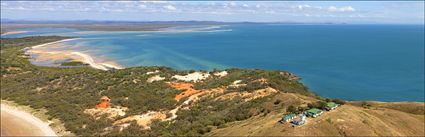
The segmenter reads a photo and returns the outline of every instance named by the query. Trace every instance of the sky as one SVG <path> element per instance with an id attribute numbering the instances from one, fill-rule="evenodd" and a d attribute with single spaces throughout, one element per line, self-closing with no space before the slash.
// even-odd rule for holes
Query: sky
<path id="1" fill-rule="evenodd" d="M 424 1 L 316 1 L 1 1 L 1 18 L 6 19 L 29 20 L 97 20 L 120 21 L 186 21 L 190 20 L 203 21 L 213 21 L 236 22 L 246 21 L 249 22 L 291 22 L 314 23 L 347 23 L 360 24 L 364 23 L 391 24 L 424 24 Z"/>

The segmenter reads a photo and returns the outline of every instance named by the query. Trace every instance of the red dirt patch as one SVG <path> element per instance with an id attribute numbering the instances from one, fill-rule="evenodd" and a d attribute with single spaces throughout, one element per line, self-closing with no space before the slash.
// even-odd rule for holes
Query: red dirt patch
<path id="1" fill-rule="evenodd" d="M 193 84 L 191 83 L 170 83 L 170 86 L 178 90 L 183 90 L 183 92 L 179 94 L 178 93 L 175 97 L 175 100 L 178 101 L 182 98 L 191 96 L 192 95 L 203 91 L 201 90 L 197 90 L 193 89 Z"/>
<path id="2" fill-rule="evenodd" d="M 96 105 L 96 108 L 109 108 L 110 106 L 110 100 L 107 96 L 103 96 L 100 98 L 100 102 L 102 103 Z"/>

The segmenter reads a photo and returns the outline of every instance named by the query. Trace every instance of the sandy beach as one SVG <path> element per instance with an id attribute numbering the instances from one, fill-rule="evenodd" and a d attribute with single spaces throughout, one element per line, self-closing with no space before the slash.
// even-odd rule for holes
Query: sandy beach
<path id="1" fill-rule="evenodd" d="M 104 70 L 108 70 L 113 68 L 116 69 L 123 69 L 123 67 L 114 62 L 110 61 L 105 61 L 101 62 L 97 61 L 91 56 L 87 54 L 81 52 L 70 50 L 64 50 L 60 48 L 64 46 L 60 44 L 63 42 L 75 40 L 79 39 L 78 38 L 74 38 L 72 39 L 67 39 L 48 43 L 37 45 L 30 48 L 30 50 L 26 51 L 26 54 L 28 54 L 32 56 L 32 60 L 37 64 L 37 62 L 54 62 L 64 60 L 76 61 L 85 63 L 96 69 Z M 55 63 L 50 65 L 55 66 Z"/>
<path id="2" fill-rule="evenodd" d="M 80 38 L 70 38 L 72 39 L 67 39 L 51 42 L 42 44 L 30 47 L 33 49 L 42 48 L 42 47 L 50 45 L 59 43 L 69 41 L 76 40 Z"/>
<path id="3" fill-rule="evenodd" d="M 4 104 L 1 104 L 1 136 L 57 136 L 54 131 L 50 128 L 48 123 L 43 121 L 29 113 L 26 112 L 22 110 L 20 110 L 15 107 Z"/>

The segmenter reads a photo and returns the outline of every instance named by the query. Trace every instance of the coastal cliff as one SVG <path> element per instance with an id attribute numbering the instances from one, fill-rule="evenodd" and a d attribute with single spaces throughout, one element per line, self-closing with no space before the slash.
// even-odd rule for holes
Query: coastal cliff
<path id="1" fill-rule="evenodd" d="M 13 101 L 21 105 L 26 105 L 36 109 L 45 109 L 50 119 L 58 119 L 63 122 L 66 129 L 77 135 L 132 135 L 175 136 L 186 135 L 190 136 L 209 135 L 256 135 L 260 136 L 271 135 L 319 135 L 323 136 L 338 135 L 369 136 L 375 135 L 384 136 L 398 135 L 403 136 L 424 136 L 424 103 L 410 102 L 395 103 L 373 102 L 348 102 L 337 99 L 328 99 L 316 95 L 300 82 L 298 77 L 288 71 L 270 71 L 255 69 L 231 69 L 210 71 L 179 71 L 165 67 L 139 67 L 106 70 L 94 69 L 86 65 L 62 68 L 37 66 L 31 64 L 22 49 L 45 43 L 62 40 L 68 38 L 53 36 L 44 37 L 1 38 L 1 99 Z M 288 113 L 290 106 L 302 111 L 313 107 L 320 107 L 321 102 L 338 102 L 344 104 L 332 111 L 327 111 L 321 116 L 317 118 L 309 118 L 307 124 L 294 128 L 278 122 L 283 114 Z M 100 98 L 108 97 L 108 104 L 103 108 L 96 108 Z"/>

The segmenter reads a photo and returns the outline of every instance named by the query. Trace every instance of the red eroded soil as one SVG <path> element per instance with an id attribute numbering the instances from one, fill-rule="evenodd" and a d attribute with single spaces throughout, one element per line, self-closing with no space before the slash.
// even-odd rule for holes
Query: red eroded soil
<path id="1" fill-rule="evenodd" d="M 175 97 L 175 100 L 178 101 L 182 98 L 191 96 L 192 95 L 203 91 L 201 90 L 197 90 L 193 89 L 193 84 L 191 83 L 170 83 L 170 86 L 178 90 L 183 90 L 183 92 L 179 94 L 178 93 Z"/>
<path id="2" fill-rule="evenodd" d="M 108 102 L 101 102 L 101 103 L 96 105 L 96 108 L 109 108 L 110 107 L 110 103 Z"/>

